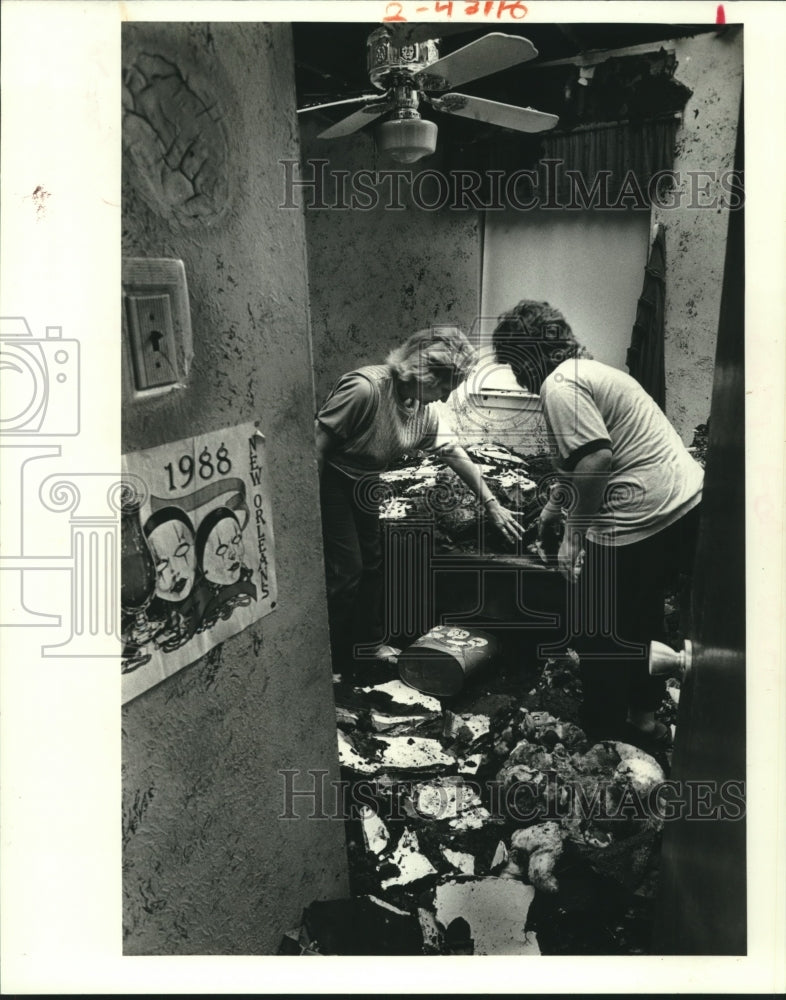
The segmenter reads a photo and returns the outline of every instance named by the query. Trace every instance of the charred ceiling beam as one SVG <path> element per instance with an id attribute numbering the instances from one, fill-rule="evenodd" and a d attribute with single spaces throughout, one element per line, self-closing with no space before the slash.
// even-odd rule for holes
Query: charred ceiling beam
<path id="1" fill-rule="evenodd" d="M 577 29 L 566 24 L 557 24 L 556 26 L 561 36 L 575 49 L 577 54 L 582 52 L 586 47 L 587 43 L 582 39 Z"/>
<path id="2" fill-rule="evenodd" d="M 572 65 L 584 67 L 595 66 L 614 58 L 652 54 L 656 54 L 662 50 L 672 54 L 675 50 L 675 44 L 671 41 L 656 41 L 647 43 L 615 49 L 595 49 L 577 52 L 577 54 L 557 59 L 529 63 L 521 67 L 523 72 Z"/>

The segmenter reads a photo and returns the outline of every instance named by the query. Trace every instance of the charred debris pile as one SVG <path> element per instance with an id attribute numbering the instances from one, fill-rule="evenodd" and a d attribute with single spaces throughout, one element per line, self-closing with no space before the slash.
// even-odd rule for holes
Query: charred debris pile
<path id="1" fill-rule="evenodd" d="M 655 804 L 658 787 L 669 772 L 668 754 L 650 755 L 628 744 L 609 741 L 591 745 L 575 720 L 580 691 L 577 657 L 569 654 L 536 670 L 502 668 L 449 701 L 424 695 L 396 679 L 366 687 L 336 683 L 339 760 L 341 767 L 341 815 L 346 825 L 352 897 L 342 900 L 316 901 L 304 911 L 302 925 L 286 934 L 281 953 L 362 955 L 431 954 L 640 954 L 648 952 L 656 887 L 662 818 Z M 660 716 L 673 720 L 675 704 L 671 697 Z"/>
<path id="2" fill-rule="evenodd" d="M 522 656 L 507 647 L 507 656 L 472 678 L 458 696 L 438 699 L 402 683 L 392 666 L 388 678 L 334 677 L 341 784 L 339 814 L 346 826 L 351 897 L 316 901 L 304 910 L 301 925 L 284 934 L 282 955 L 643 954 L 650 950 L 663 816 L 657 792 L 670 770 L 670 750 L 651 754 L 617 740 L 591 744 L 577 722 L 581 691 L 578 657 L 569 649 L 561 658 L 538 660 L 527 645 Z M 390 522 L 427 517 L 435 522 L 435 542 L 444 553 L 475 551 L 479 537 L 490 551 L 509 552 L 503 540 L 483 531 L 482 507 L 451 471 L 435 458 L 406 462 L 383 476 L 382 517 Z M 499 502 L 517 512 L 527 535 L 522 550 L 542 557 L 536 545 L 537 519 L 553 472 L 547 455 L 523 456 L 495 443 L 467 448 Z M 674 729 L 680 692 L 679 680 L 670 680 L 658 718 Z M 675 645 L 679 645 L 677 596 L 668 595 L 665 611 Z M 698 427 L 691 450 L 703 465 L 706 430 Z"/>
<path id="3" fill-rule="evenodd" d="M 475 552 L 480 546 L 487 552 L 509 553 L 512 547 L 494 530 L 485 531 L 482 505 L 456 474 L 435 456 L 416 457 L 404 460 L 396 467 L 382 474 L 380 514 L 383 521 L 425 520 L 434 522 L 436 552 Z M 501 444 L 489 443 L 464 446 L 480 470 L 491 491 L 503 506 L 515 512 L 526 533 L 523 544 L 534 547 L 537 531 L 537 521 L 548 487 L 555 477 L 548 455 L 524 456 Z"/>

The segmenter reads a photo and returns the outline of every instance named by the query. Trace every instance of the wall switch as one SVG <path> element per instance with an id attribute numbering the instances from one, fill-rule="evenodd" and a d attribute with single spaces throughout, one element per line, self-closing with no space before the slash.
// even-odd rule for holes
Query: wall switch
<path id="1" fill-rule="evenodd" d="M 158 258 L 125 258 L 123 262 L 123 283 L 125 346 L 124 377 L 124 401 L 146 398 L 152 392 L 166 390 L 170 387 L 184 387 L 187 383 L 189 369 L 193 354 L 189 302 L 184 265 L 181 260 Z"/>
<path id="2" fill-rule="evenodd" d="M 178 381 L 178 374 L 175 337 L 169 296 L 165 294 L 153 295 L 127 295 L 127 303 L 130 338 L 136 385 L 140 390 L 173 384 Z"/>

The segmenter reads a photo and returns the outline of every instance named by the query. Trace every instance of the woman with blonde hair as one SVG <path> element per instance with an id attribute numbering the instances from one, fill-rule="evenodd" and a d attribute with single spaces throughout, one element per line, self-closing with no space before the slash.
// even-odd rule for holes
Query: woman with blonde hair
<path id="1" fill-rule="evenodd" d="M 334 669 L 340 671 L 361 659 L 388 660 L 400 651 L 384 643 L 382 556 L 378 505 L 373 502 L 373 485 L 380 473 L 404 455 L 419 449 L 437 453 L 478 497 L 493 524 L 511 542 L 523 532 L 513 515 L 499 504 L 465 450 L 453 442 L 438 443 L 439 421 L 433 402 L 446 402 L 453 390 L 465 380 L 476 361 L 476 353 L 459 327 L 435 326 L 417 331 L 389 355 L 384 364 L 365 366 L 342 375 L 315 417 L 329 616 Z"/>

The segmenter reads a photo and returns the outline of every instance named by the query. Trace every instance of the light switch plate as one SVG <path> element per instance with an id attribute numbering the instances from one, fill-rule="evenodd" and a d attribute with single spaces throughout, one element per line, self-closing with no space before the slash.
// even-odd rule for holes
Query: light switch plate
<path id="1" fill-rule="evenodd" d="M 178 383 L 178 371 L 174 330 L 170 298 L 167 294 L 129 294 L 126 298 L 132 354 L 137 388 L 141 390 Z"/>
<path id="2" fill-rule="evenodd" d="M 181 260 L 156 258 L 151 259 L 125 258 L 122 270 L 127 370 L 126 389 L 132 396 L 147 396 L 152 392 L 166 390 L 185 384 L 192 355 L 190 312 L 184 264 Z"/>

